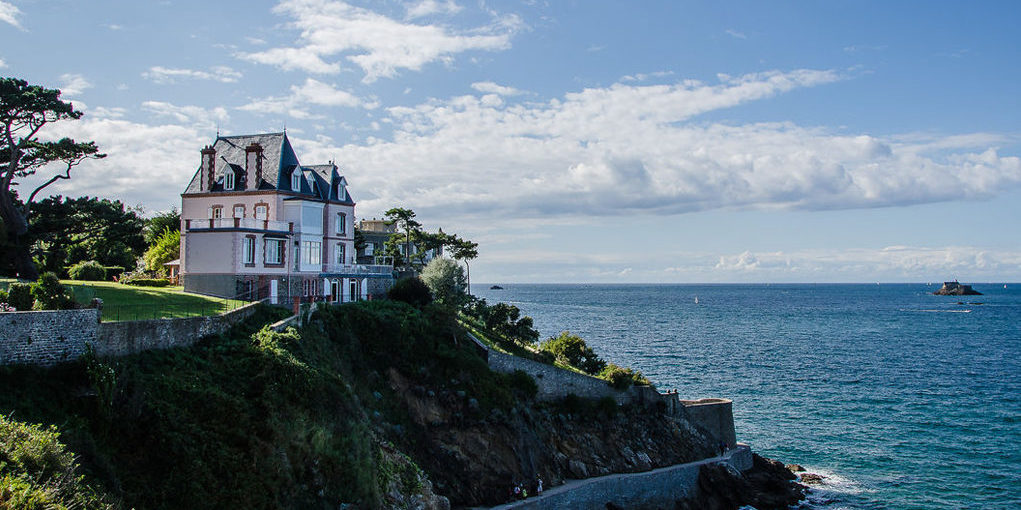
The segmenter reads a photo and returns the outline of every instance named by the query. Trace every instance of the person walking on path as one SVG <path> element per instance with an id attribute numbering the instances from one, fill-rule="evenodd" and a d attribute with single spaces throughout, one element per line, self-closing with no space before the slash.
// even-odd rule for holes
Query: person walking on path
<path id="1" fill-rule="evenodd" d="M 543 490 L 543 482 L 541 478 L 542 477 L 537 477 L 537 487 L 536 492 L 537 496 L 542 494 Z"/>

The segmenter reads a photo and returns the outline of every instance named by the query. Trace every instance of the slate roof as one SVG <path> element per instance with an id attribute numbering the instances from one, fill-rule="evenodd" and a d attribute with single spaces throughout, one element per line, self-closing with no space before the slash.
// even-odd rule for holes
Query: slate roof
<path id="1" fill-rule="evenodd" d="M 340 183 L 346 185 L 346 180 L 337 171 L 337 167 L 333 164 L 302 166 L 299 161 L 285 133 L 267 133 L 265 134 L 230 136 L 218 136 L 212 147 L 216 152 L 214 185 L 210 191 L 215 192 L 225 191 L 223 187 L 224 172 L 229 168 L 237 175 L 237 190 L 241 190 L 245 179 L 245 148 L 254 143 L 258 143 L 263 149 L 262 180 L 254 186 L 246 189 L 291 191 L 290 178 L 293 171 L 300 168 L 303 176 L 300 193 L 312 194 L 312 179 L 316 181 L 315 189 L 318 199 L 337 201 L 337 188 L 331 184 Z M 202 193 L 200 179 L 201 161 L 184 193 Z M 342 202 L 354 204 L 349 192 Z"/>

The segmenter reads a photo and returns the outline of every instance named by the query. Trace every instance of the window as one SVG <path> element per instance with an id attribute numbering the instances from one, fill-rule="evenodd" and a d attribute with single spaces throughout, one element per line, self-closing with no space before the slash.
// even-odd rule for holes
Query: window
<path id="1" fill-rule="evenodd" d="M 365 246 L 364 251 L 366 256 L 371 256 L 374 254 L 375 244 L 373 243 L 367 243 Z"/>
<path id="2" fill-rule="evenodd" d="M 336 248 L 336 264 L 341 265 L 345 264 L 346 247 L 344 243 L 337 243 Z"/>
<path id="3" fill-rule="evenodd" d="M 342 235 L 346 233 L 346 213 L 338 213 L 336 221 L 336 233 Z"/>
<path id="4" fill-rule="evenodd" d="M 218 219 L 222 218 L 223 209 L 222 206 L 214 206 L 209 208 L 208 215 L 209 213 L 209 218 L 214 219 Z"/>
<path id="5" fill-rule="evenodd" d="M 300 192 L 301 177 L 300 170 L 296 169 L 292 172 L 291 181 L 291 189 L 296 192 Z"/>
<path id="6" fill-rule="evenodd" d="M 264 220 L 268 219 L 268 206 L 264 205 L 256 205 L 255 210 L 255 218 L 257 219 Z"/>
<path id="7" fill-rule="evenodd" d="M 284 241 L 279 239 L 267 239 L 266 242 L 265 263 L 277 265 L 283 263 Z"/>
<path id="8" fill-rule="evenodd" d="M 243 238 L 243 260 L 245 264 L 254 264 L 255 258 L 255 238 L 250 236 Z"/>
<path id="9" fill-rule="evenodd" d="M 241 205 L 239 206 L 234 206 L 233 209 L 233 217 L 236 218 L 244 218 L 245 214 L 245 206 Z"/>
<path id="10" fill-rule="evenodd" d="M 321 242 L 304 241 L 302 244 L 303 257 L 302 262 L 306 264 L 320 264 L 322 260 L 321 255 Z"/>
<path id="11" fill-rule="evenodd" d="M 233 190 L 235 186 L 235 176 L 233 171 L 229 170 L 225 173 L 225 181 L 224 188 L 227 190 Z"/>
<path id="12" fill-rule="evenodd" d="M 337 199 L 340 201 L 346 201 L 346 190 L 344 186 L 340 185 L 338 188 Z"/>

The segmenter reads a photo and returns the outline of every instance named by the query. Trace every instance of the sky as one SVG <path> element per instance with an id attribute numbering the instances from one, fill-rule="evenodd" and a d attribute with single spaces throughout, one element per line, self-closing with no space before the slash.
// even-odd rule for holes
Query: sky
<path id="1" fill-rule="evenodd" d="M 635 283 L 794 282 L 1016 282 L 1021 280 L 1021 112 L 1017 85 L 1021 79 L 1021 2 L 797 2 L 381 0 L 373 2 L 317 0 L 249 1 L 120 1 L 0 0 L 0 73 L 55 89 L 85 113 L 81 120 L 48 126 L 43 137 L 96 141 L 108 158 L 76 166 L 73 179 L 47 189 L 68 196 L 100 196 L 142 206 L 149 214 L 174 207 L 199 164 L 199 151 L 217 136 L 285 131 L 304 165 L 336 161 L 349 183 L 359 218 L 379 217 L 389 207 L 411 207 L 428 230 L 439 228 L 479 242 L 479 257 L 471 263 L 472 282 Z"/>

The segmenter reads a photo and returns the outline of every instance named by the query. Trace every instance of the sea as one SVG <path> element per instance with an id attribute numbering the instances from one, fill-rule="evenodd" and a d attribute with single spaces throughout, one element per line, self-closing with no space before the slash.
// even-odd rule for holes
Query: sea
<path id="1" fill-rule="evenodd" d="M 1021 283 L 973 284 L 982 296 L 934 296 L 940 284 L 765 284 L 673 285 L 501 284 L 501 291 L 473 282 L 473 293 L 489 301 L 514 304 L 533 320 L 543 339 L 567 330 L 582 337 L 604 359 L 639 369 L 662 391 L 676 388 L 683 398 L 723 397 L 732 399 L 738 440 L 764 456 L 799 465 L 826 478 L 811 490 L 805 509 L 1021 509 Z"/>

